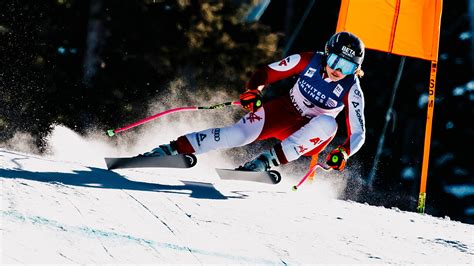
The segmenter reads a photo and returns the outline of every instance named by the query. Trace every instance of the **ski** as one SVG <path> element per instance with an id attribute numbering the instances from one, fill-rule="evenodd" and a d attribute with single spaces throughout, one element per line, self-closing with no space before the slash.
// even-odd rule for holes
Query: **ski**
<path id="1" fill-rule="evenodd" d="M 177 154 L 179 155 L 165 156 L 160 157 L 156 156 L 146 156 L 124 157 L 113 157 L 105 158 L 106 165 L 108 170 L 116 169 L 131 168 L 144 168 L 149 167 L 156 168 L 190 168 L 196 165 L 197 159 L 195 155 L 191 154 Z"/>
<path id="2" fill-rule="evenodd" d="M 274 170 L 266 171 L 247 171 L 227 169 L 216 169 L 217 172 L 220 178 L 224 180 L 236 180 L 256 182 L 262 183 L 273 184 L 277 184 L 281 181 L 281 177 L 280 173 Z"/>

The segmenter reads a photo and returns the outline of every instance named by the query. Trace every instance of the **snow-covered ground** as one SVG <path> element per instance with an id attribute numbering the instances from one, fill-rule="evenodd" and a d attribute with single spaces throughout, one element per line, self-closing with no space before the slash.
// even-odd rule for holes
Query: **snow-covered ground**
<path id="1" fill-rule="evenodd" d="M 215 154 L 202 155 L 196 168 L 183 170 L 145 169 L 107 171 L 101 158 L 108 153 L 121 153 L 107 148 L 103 143 L 84 140 L 66 128 L 58 127 L 52 135 L 52 156 L 44 157 L 0 148 L 1 212 L 1 264 L 18 263 L 76 263 L 80 264 L 125 263 L 143 264 L 148 263 L 234 264 L 241 263 L 266 264 L 341 263 L 395 263 L 400 264 L 423 263 L 474 265 L 474 226 L 446 219 L 336 199 L 340 184 L 331 180 L 331 176 L 318 176 L 314 182 L 305 184 L 295 193 L 290 188 L 301 176 L 283 172 L 285 178 L 279 185 L 267 185 L 248 182 L 222 181 L 217 178 L 214 167 L 232 167 Z M 65 147 L 77 151 L 73 154 L 61 154 L 61 147 Z M 88 153 L 86 157 L 76 152 L 87 146 Z"/>

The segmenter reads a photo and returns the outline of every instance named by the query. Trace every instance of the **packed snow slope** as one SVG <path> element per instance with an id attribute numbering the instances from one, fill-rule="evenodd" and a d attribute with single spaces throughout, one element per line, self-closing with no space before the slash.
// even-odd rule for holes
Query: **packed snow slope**
<path id="1" fill-rule="evenodd" d="M 106 171 L 103 165 L 91 166 L 71 161 L 64 161 L 0 149 L 1 211 L 1 264 L 16 263 L 191 263 L 196 264 L 219 263 L 293 264 L 312 263 L 401 263 L 473 264 L 474 226 L 435 217 L 334 199 L 329 185 L 317 181 L 303 186 L 296 192 L 289 190 L 294 181 L 283 180 L 279 185 L 269 185 L 246 182 L 220 181 L 214 172 L 189 169 L 172 171 L 151 169 Z M 216 165 L 201 162 L 201 168 L 211 169 Z"/>

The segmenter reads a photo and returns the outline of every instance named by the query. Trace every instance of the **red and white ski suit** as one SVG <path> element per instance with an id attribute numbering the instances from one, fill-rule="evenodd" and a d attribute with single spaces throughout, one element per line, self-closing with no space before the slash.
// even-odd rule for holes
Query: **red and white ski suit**
<path id="1" fill-rule="evenodd" d="M 201 153 L 216 149 L 236 147 L 245 145 L 255 141 L 274 137 L 282 141 L 274 147 L 280 163 L 285 163 L 296 159 L 303 155 L 309 155 L 316 154 L 323 150 L 334 137 L 337 131 L 337 124 L 335 118 L 345 107 L 347 129 L 348 135 L 343 145 L 349 156 L 357 152 L 365 141 L 364 99 L 357 75 L 348 75 L 339 81 L 335 82 L 325 77 L 326 56 L 322 53 L 306 52 L 289 56 L 279 61 L 268 65 L 256 71 L 247 84 L 247 89 L 255 89 L 261 85 L 266 85 L 296 75 L 300 76 L 287 94 L 265 103 L 257 112 L 247 114 L 235 124 L 227 127 L 219 128 L 213 128 L 188 134 L 179 138 L 177 143 L 189 142 L 187 149 L 181 145 L 181 151 Z"/>

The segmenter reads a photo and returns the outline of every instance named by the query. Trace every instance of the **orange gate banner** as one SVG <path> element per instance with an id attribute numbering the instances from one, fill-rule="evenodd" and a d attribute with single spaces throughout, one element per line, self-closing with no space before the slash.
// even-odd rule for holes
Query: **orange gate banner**
<path id="1" fill-rule="evenodd" d="M 442 4 L 442 0 L 342 0 L 336 31 L 349 31 L 355 34 L 363 40 L 367 48 L 391 53 L 403 56 L 407 56 L 430 60 L 437 60 L 438 54 L 439 35 Z"/>

